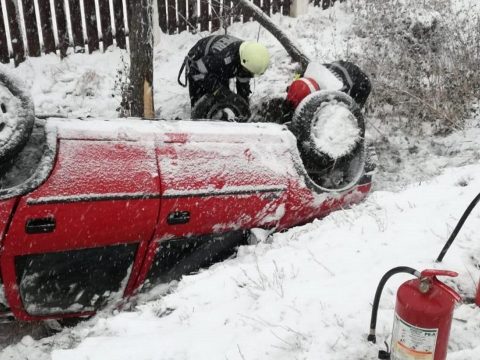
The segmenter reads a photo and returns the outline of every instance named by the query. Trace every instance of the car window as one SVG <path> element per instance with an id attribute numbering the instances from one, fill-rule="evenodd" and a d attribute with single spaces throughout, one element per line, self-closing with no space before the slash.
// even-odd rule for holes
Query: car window
<path id="1" fill-rule="evenodd" d="M 45 122 L 41 120 L 37 120 L 27 143 L 19 153 L 11 159 L 6 161 L 0 165 L 0 189 L 6 189 L 17 186 L 27 180 L 33 175 L 37 168 L 44 153 L 46 144 L 45 127 Z"/>

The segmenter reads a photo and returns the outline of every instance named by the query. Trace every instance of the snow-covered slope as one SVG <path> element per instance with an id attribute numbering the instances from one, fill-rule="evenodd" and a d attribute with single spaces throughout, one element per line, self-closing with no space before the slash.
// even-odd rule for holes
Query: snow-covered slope
<path id="1" fill-rule="evenodd" d="M 320 359 L 375 359 L 376 349 L 365 341 L 368 329 L 371 304 L 376 286 L 382 274 L 394 266 L 407 265 L 422 270 L 426 268 L 445 268 L 459 271 L 459 278 L 450 282 L 466 299 L 474 295 L 479 276 L 480 248 L 477 230 L 480 226 L 480 208 L 472 217 L 442 264 L 435 264 L 434 260 L 464 209 L 480 189 L 480 165 L 447 170 L 443 175 L 424 185 L 412 187 L 400 193 L 377 192 L 365 203 L 348 210 L 334 213 L 325 219 L 273 236 L 269 242 L 240 249 L 238 258 L 213 266 L 197 275 L 185 277 L 171 293 L 158 300 L 142 304 L 132 312 L 121 313 L 110 318 L 101 317 L 71 332 L 83 339 L 76 348 L 69 350 L 54 350 L 52 359 L 151 359 L 290 359 L 297 358 Z M 465 303 L 457 308 L 453 324 L 450 359 L 478 359 L 480 355 L 480 308 Z M 409 276 L 399 275 L 387 285 L 379 315 L 378 338 L 386 341 L 391 329 L 394 299 L 392 292 Z M 469 350 L 472 354 L 466 355 L 462 350 Z M 81 335 L 88 329 L 88 336 Z"/>
<path id="2" fill-rule="evenodd" d="M 142 295 L 124 311 L 108 309 L 89 320 L 50 337 L 34 341 L 29 334 L 0 351 L 0 359 L 83 359 L 231 359 L 376 359 L 379 346 L 366 343 L 371 306 L 378 281 L 387 270 L 398 265 L 407 265 L 422 270 L 426 268 L 443 268 L 458 271 L 461 276 L 448 282 L 467 299 L 473 297 L 480 274 L 480 208 L 475 210 L 442 264 L 435 264 L 435 259 L 463 211 L 480 189 L 480 152 L 478 118 L 471 122 L 473 127 L 445 138 L 419 139 L 408 138 L 371 118 L 367 129 L 369 140 L 384 146 L 377 149 L 384 171 L 376 176 L 375 191 L 366 202 L 351 209 L 337 212 L 322 220 L 275 235 L 258 245 L 239 248 L 238 256 L 175 283 Z M 30 84 L 38 113 L 64 113 L 70 116 L 117 116 L 116 109 L 120 102 L 119 84 L 127 55 L 116 48 L 106 54 L 75 54 L 61 61 L 53 55 L 27 61 L 14 71 Z M 310 57 L 324 61 L 347 57 L 351 46 L 361 46 L 361 39 L 353 39 L 350 30 L 352 15 L 346 3 L 327 11 L 311 8 L 309 14 L 298 19 L 275 16 L 274 20 L 297 41 Z M 187 51 L 203 34 L 182 34 L 174 36 L 163 36 L 155 52 L 155 98 L 157 115 L 164 118 L 187 117 L 189 112 L 188 95 L 176 82 L 178 69 Z M 456 308 L 451 335 L 449 360 L 478 360 L 480 356 L 480 309 L 466 302 Z M 260 40 L 265 42 L 272 54 L 272 67 L 256 82 L 253 101 L 283 92 L 293 76 L 294 67 L 277 41 L 261 29 Z M 399 284 L 410 277 L 399 274 L 388 283 L 382 299 L 377 330 L 378 343 L 388 340 L 393 318 L 394 294 Z M 256 38 L 259 30 L 258 23 L 232 25 L 231 33 L 243 38 Z"/>
<path id="3" fill-rule="evenodd" d="M 167 295 L 152 299 L 154 294 L 142 297 L 131 311 L 115 312 L 107 311 L 86 322 L 39 341 L 26 337 L 22 341 L 3 350 L 0 359 L 52 359 L 56 360 L 137 359 L 375 359 L 378 347 L 366 342 L 373 296 L 380 277 L 393 266 L 406 265 L 422 270 L 426 268 L 443 268 L 458 271 L 461 276 L 448 282 L 467 299 L 473 297 L 479 276 L 480 248 L 477 230 L 480 226 L 480 209 L 473 213 L 442 264 L 436 264 L 434 260 L 464 209 L 480 189 L 480 164 L 448 170 L 441 176 L 425 184 L 413 186 L 399 193 L 376 191 L 366 202 L 351 209 L 334 213 L 322 220 L 275 235 L 262 244 L 241 247 L 237 258 L 220 263 L 195 275 L 187 276 L 177 284 L 171 284 Z M 449 359 L 476 360 L 480 355 L 480 308 L 466 303 L 457 307 L 452 327 Z M 395 291 L 399 284 L 411 276 L 398 275 L 387 284 L 381 303 L 377 333 L 380 344 L 388 338 L 392 324 Z"/>

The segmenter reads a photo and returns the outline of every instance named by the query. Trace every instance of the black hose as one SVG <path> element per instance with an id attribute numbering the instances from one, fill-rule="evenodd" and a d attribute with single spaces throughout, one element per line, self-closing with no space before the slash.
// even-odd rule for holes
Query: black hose
<path id="1" fill-rule="evenodd" d="M 447 241 L 437 258 L 436 262 L 441 262 L 446 254 L 446 253 L 452 244 L 471 212 L 473 210 L 480 200 L 480 192 L 469 205 L 457 224 L 450 237 Z"/>
<path id="2" fill-rule="evenodd" d="M 370 331 L 367 339 L 369 342 L 376 343 L 376 335 L 375 335 L 377 319 L 378 308 L 380 300 L 381 295 L 385 284 L 389 279 L 392 276 L 399 273 L 408 273 L 420 278 L 420 272 L 412 268 L 405 266 L 400 266 L 392 269 L 387 272 L 381 279 L 379 283 L 376 291 L 372 308 L 371 320 L 370 325 Z"/>

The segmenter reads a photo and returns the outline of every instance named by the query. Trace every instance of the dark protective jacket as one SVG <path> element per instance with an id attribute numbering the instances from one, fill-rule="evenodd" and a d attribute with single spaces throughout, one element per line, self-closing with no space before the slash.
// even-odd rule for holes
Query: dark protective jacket
<path id="1" fill-rule="evenodd" d="M 250 93 L 250 86 L 249 82 L 253 75 L 246 69 L 241 64 L 239 52 L 239 48 L 243 41 L 231 35 L 212 35 L 199 40 L 188 53 L 188 77 L 190 81 L 207 84 L 212 84 L 216 83 L 223 84 L 228 84 L 228 80 L 232 78 L 236 78 L 236 85 L 237 93 L 247 100 Z"/>

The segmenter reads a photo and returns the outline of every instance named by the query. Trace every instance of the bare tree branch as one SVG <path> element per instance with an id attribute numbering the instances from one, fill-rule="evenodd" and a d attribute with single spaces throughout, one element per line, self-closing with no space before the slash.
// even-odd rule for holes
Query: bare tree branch
<path id="1" fill-rule="evenodd" d="M 274 36 L 282 45 L 294 61 L 300 63 L 303 69 L 305 69 L 310 61 L 310 60 L 300 49 L 297 45 L 292 42 L 288 37 L 260 8 L 251 2 L 247 0 L 232 0 L 235 4 L 239 4 L 244 10 L 246 9 L 252 12 L 252 17 L 258 22 Z"/>

